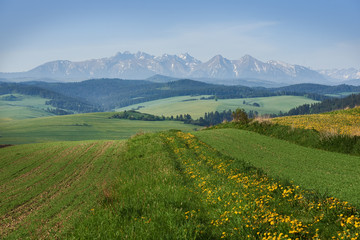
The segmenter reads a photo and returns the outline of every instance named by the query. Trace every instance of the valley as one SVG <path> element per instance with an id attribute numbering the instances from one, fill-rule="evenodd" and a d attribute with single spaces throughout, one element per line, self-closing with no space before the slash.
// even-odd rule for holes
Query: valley
<path id="1" fill-rule="evenodd" d="M 360 139 L 357 134 L 360 115 L 357 107 L 360 99 L 358 94 L 329 99 L 328 94 L 347 95 L 343 92 L 357 92 L 358 88 L 353 86 L 297 85 L 271 89 L 214 85 L 191 80 L 179 80 L 163 83 L 152 83 L 147 81 L 112 79 L 99 79 L 75 83 L 56 83 L 0 84 L 0 146 L 0 236 L 5 239 L 87 239 L 96 236 L 103 239 L 127 238 L 132 239 L 242 239 L 246 238 L 263 239 L 305 239 L 358 238 L 360 229 L 358 169 L 360 161 Z M 224 110 L 231 119 L 221 124 Z M 259 115 L 256 119 L 249 119 L 246 113 L 255 113 Z M 242 114 L 237 118 L 229 109 Z M 347 110 L 333 110 L 352 107 Z M 309 115 L 312 111 L 321 113 Z M 279 114 L 283 116 L 268 119 Z"/>
<path id="2" fill-rule="evenodd" d="M 0 240 L 310 240 L 360 240 L 360 30 L 360 0 L 280 1 L 115 1 L 50 1 L 28 0 L 0 1 L 0 184 Z"/>
<path id="3" fill-rule="evenodd" d="M 5 121 L 0 123 L 0 144 L 15 144 L 34 143 L 60 141 L 96 140 L 101 139 L 112 140 L 127 139 L 138 133 L 142 133 L 160 131 L 171 129 L 179 129 L 185 131 L 192 131 L 202 127 L 175 121 L 137 121 L 118 119 L 109 119 L 115 113 L 89 113 L 85 114 L 79 114 L 73 115 L 45 117 L 20 120 Z"/>
<path id="4" fill-rule="evenodd" d="M 241 108 L 248 112 L 251 111 L 258 112 L 259 115 L 273 114 L 277 114 L 280 112 L 286 112 L 295 107 L 305 104 L 310 104 L 319 102 L 308 98 L 299 96 L 280 96 L 268 97 L 248 98 L 226 99 L 214 99 L 214 97 L 210 99 L 203 99 L 212 97 L 208 95 L 202 96 L 186 96 L 167 98 L 142 103 L 128 106 L 123 108 L 118 108 L 114 111 L 121 111 L 134 109 L 138 111 L 155 115 L 174 116 L 182 114 L 190 114 L 194 119 L 198 119 L 199 117 L 203 117 L 205 113 L 218 111 L 219 112 L 230 110 L 234 111 L 238 108 Z"/>
<path id="5" fill-rule="evenodd" d="M 1 112 L 0 119 L 2 121 L 7 121 L 23 119 L 40 117 L 53 116 L 53 114 L 45 110 L 51 106 L 44 104 L 48 99 L 42 98 L 38 96 L 33 96 L 18 94 L 5 94 L 0 96 L 0 114 Z"/>

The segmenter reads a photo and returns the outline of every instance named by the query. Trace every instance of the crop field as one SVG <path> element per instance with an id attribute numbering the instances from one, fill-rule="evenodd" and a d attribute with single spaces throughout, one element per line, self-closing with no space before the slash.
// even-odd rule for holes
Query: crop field
<path id="1" fill-rule="evenodd" d="M 85 214 L 91 213 L 97 202 L 101 200 L 100 194 L 107 191 L 108 185 L 112 180 L 119 168 L 119 159 L 122 155 L 124 141 L 90 141 L 88 142 L 63 142 L 15 146 L 0 149 L 0 197 L 1 201 L 0 208 L 0 236 L 12 239 L 34 238 L 33 239 L 53 237 L 54 238 L 62 232 L 62 230 L 74 225 L 74 220 Z"/>
<path id="2" fill-rule="evenodd" d="M 261 169 L 270 176 L 284 180 L 294 182 L 304 189 L 316 190 L 316 192 L 323 194 L 327 194 L 349 202 L 360 207 L 360 188 L 360 157 L 308 148 L 248 131 L 233 129 L 216 129 L 218 130 L 201 131 L 194 133 L 200 140 L 208 144 L 224 154 L 234 158 L 240 158 L 254 166 Z"/>
<path id="3" fill-rule="evenodd" d="M 185 131 L 192 131 L 200 126 L 191 125 L 176 121 L 141 121 L 118 119 L 108 119 L 115 113 L 91 113 L 87 114 L 81 114 L 49 117 L 8 121 L 0 122 L 0 144 L 17 144 L 43 142 L 58 141 L 75 141 L 86 140 L 109 139 L 115 140 L 122 139 L 126 139 L 139 132 L 152 132 L 170 129 L 177 129 Z"/>
<path id="4" fill-rule="evenodd" d="M 175 97 L 151 101 L 130 106 L 123 108 L 116 109 L 116 111 L 121 111 L 133 109 L 138 109 L 138 111 L 155 115 L 174 116 L 182 114 L 190 114 L 195 119 L 204 116 L 205 113 L 214 111 L 235 110 L 238 108 L 242 108 L 249 112 L 251 110 L 256 111 L 260 114 L 269 114 L 273 113 L 286 112 L 292 108 L 301 105 L 315 103 L 318 102 L 304 97 L 296 96 L 282 96 L 266 97 L 252 98 L 230 99 L 218 99 L 216 102 L 214 99 L 208 100 L 200 100 L 201 97 L 210 97 L 208 96 L 183 96 L 179 97 Z M 260 106 L 253 106 L 255 102 Z"/>
<path id="5" fill-rule="evenodd" d="M 350 109 L 336 111 L 322 114 L 304 115 L 275 118 L 270 120 L 274 123 L 291 126 L 295 128 L 314 129 L 320 132 L 323 132 L 333 134 L 356 135 L 360 136 L 360 107 Z"/>
<path id="6" fill-rule="evenodd" d="M 5 95 L 0 95 L 0 121 L 8 121 L 20 119 L 32 118 L 48 116 L 53 116 L 53 114 L 44 110 L 52 107 L 44 103 L 49 99 L 45 99 L 40 97 L 30 96 L 18 94 L 7 94 Z M 9 97 L 12 95 L 13 99 Z"/>
<path id="7" fill-rule="evenodd" d="M 10 239 L 28 237 L 32 238 L 85 239 L 93 238 L 106 239 L 292 239 L 342 239 L 358 238 L 360 231 L 360 216 L 352 204 L 333 197 L 327 197 L 304 190 L 297 185 L 276 180 L 262 173 L 260 169 L 246 163 L 244 156 L 228 157 L 189 133 L 172 130 L 154 134 L 139 135 L 126 141 L 104 141 L 64 142 L 13 146 L 0 149 L 0 184 L 1 214 L 0 229 L 2 237 Z M 258 151 L 267 151 L 261 147 Z"/>

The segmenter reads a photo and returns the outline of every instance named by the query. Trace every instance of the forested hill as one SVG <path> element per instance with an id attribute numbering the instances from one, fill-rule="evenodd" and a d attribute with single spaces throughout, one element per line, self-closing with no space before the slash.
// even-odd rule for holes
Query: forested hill
<path id="1" fill-rule="evenodd" d="M 322 85 L 318 84 L 307 83 L 305 84 L 298 84 L 277 88 L 273 88 L 269 89 L 270 91 L 277 92 L 289 92 L 308 93 L 327 94 L 333 94 L 345 92 L 360 92 L 360 86 L 356 86 L 348 85 L 343 84 L 335 86 Z"/>
<path id="2" fill-rule="evenodd" d="M 121 107 L 148 101 L 153 100 L 176 96 L 193 95 L 211 95 L 221 98 L 261 97 L 279 95 L 278 93 L 274 93 L 264 89 L 257 89 L 241 86 L 233 86 L 215 85 L 187 79 L 164 83 L 156 83 L 148 81 L 138 80 L 106 79 L 94 79 L 86 81 L 73 83 L 55 83 L 35 82 L 31 85 L 58 92 L 66 96 L 77 98 L 79 97 L 93 104 L 99 104 L 105 110 L 111 110 L 117 107 Z"/>
<path id="3" fill-rule="evenodd" d="M 33 96 L 38 96 L 43 98 L 50 99 L 45 103 L 48 105 L 60 109 L 63 114 L 65 113 L 67 114 L 76 112 L 80 113 L 93 112 L 97 112 L 102 111 L 102 108 L 94 105 L 83 100 L 79 98 L 71 97 L 65 95 L 51 90 L 45 89 L 35 85 L 28 85 L 16 83 L 8 83 L 0 82 L 0 95 L 7 94 L 12 94 L 16 93 L 21 94 Z"/>
<path id="4" fill-rule="evenodd" d="M 352 95 L 342 98 L 334 98 L 325 100 L 319 103 L 311 104 L 312 105 L 306 104 L 302 105 L 298 107 L 292 109 L 287 113 L 283 115 L 289 116 L 294 115 L 314 114 L 327 112 L 348 108 L 352 108 L 356 106 L 360 106 L 360 94 L 352 94 Z"/>
<path id="5" fill-rule="evenodd" d="M 47 103 L 57 108 L 79 112 L 111 111 L 116 108 L 158 99 L 177 96 L 194 95 L 210 95 L 214 98 L 224 99 L 236 98 L 263 97 L 285 95 L 292 95 L 305 96 L 319 101 L 329 98 L 321 94 L 329 93 L 352 92 L 360 91 L 360 87 L 356 87 L 344 85 L 334 86 L 330 86 L 311 84 L 305 84 L 295 85 L 277 89 L 253 88 L 242 86 L 230 86 L 210 84 L 193 80 L 185 79 L 162 83 L 140 80 L 104 79 L 92 79 L 81 82 L 63 83 L 33 82 L 25 83 L 0 83 L 0 90 L 4 93 L 19 93 L 31 95 L 38 95 L 42 97 L 52 99 Z"/>

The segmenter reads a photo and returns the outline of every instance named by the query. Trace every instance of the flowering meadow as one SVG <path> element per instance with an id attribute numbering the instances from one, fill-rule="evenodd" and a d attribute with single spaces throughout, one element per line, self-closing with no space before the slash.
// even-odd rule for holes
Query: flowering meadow
<path id="1" fill-rule="evenodd" d="M 352 109 L 342 110 L 321 114 L 303 115 L 284 117 L 282 117 L 271 119 L 271 122 L 280 124 L 281 125 L 287 125 L 296 128 L 310 129 L 314 129 L 320 132 L 328 133 L 332 134 L 353 135 L 360 136 L 360 106 Z"/>
<path id="2" fill-rule="evenodd" d="M 1 239 L 175 239 L 360 239 L 360 216 L 358 210 L 350 203 L 302 189 L 297 185 L 272 179 L 261 170 L 243 161 L 241 155 L 233 158 L 223 154 L 200 140 L 192 134 L 174 130 L 153 134 L 139 134 L 126 141 L 106 141 L 72 142 L 41 144 L 29 144 L 22 148 L 17 146 L 0 149 L 0 158 L 3 171 L 0 178 L 1 214 L 0 229 Z"/>
<path id="3" fill-rule="evenodd" d="M 184 173 L 191 182 L 188 188 L 189 192 L 196 193 L 199 197 L 203 205 L 209 220 L 205 224 L 210 225 L 212 230 L 218 238 L 231 239 L 242 239 L 246 238 L 255 239 L 358 239 L 360 231 L 360 215 L 348 202 L 343 202 L 331 197 L 321 197 L 315 193 L 303 190 L 295 185 L 282 183 L 269 178 L 259 170 L 243 163 L 220 155 L 217 151 L 199 140 L 193 135 L 189 133 L 178 132 L 174 134 L 163 134 L 177 158 L 182 162 Z M 184 213 L 186 219 L 194 218 L 200 213 L 200 209 L 193 209 Z"/>

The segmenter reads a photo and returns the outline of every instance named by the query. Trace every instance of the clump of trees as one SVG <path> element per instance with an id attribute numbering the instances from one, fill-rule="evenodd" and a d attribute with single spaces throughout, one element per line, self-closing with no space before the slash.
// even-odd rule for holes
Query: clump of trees
<path id="1" fill-rule="evenodd" d="M 233 120 L 234 122 L 238 122 L 244 124 L 246 124 L 250 122 L 250 120 L 247 114 L 244 109 L 239 109 L 239 108 L 235 110 L 232 114 Z"/>
<path id="2" fill-rule="evenodd" d="M 125 119 L 134 120 L 153 121 L 163 121 L 167 119 L 163 116 L 157 116 L 149 114 L 137 112 L 137 111 L 132 110 L 126 111 L 125 109 L 125 111 L 114 114 L 111 118 Z"/>
<path id="3" fill-rule="evenodd" d="M 253 112 L 251 111 L 249 115 L 246 113 L 244 109 L 237 109 L 236 111 L 226 110 L 228 111 L 218 112 L 219 111 L 205 113 L 204 117 L 200 117 L 199 119 L 194 120 L 190 114 L 182 114 L 168 117 L 151 115 L 151 114 L 142 113 L 132 110 L 117 113 L 109 118 L 126 119 L 132 120 L 155 121 L 165 121 L 163 120 L 181 121 L 186 124 L 190 124 L 202 126 L 213 126 L 219 124 L 223 122 L 228 122 L 233 121 L 243 123 L 245 124 L 250 122 L 250 114 L 253 117 L 257 115 L 257 112 Z"/>

